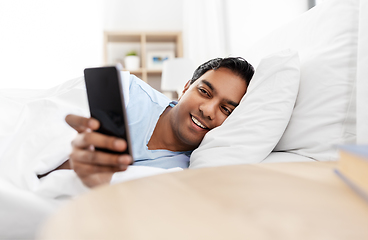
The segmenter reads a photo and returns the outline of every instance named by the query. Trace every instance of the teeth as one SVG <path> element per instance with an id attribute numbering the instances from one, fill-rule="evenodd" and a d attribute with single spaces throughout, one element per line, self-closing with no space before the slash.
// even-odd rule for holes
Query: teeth
<path id="1" fill-rule="evenodd" d="M 208 128 L 207 127 L 200 123 L 197 119 L 192 116 L 192 119 L 195 124 L 204 129 Z"/>

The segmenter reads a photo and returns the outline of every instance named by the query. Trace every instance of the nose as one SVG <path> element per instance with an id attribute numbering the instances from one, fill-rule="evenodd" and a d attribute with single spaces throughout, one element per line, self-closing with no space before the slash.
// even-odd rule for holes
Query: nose
<path id="1" fill-rule="evenodd" d="M 217 103 L 216 105 L 215 101 L 208 101 L 204 103 L 203 103 L 199 106 L 199 110 L 202 114 L 204 118 L 206 118 L 210 120 L 214 120 L 215 118 L 216 109 Z"/>

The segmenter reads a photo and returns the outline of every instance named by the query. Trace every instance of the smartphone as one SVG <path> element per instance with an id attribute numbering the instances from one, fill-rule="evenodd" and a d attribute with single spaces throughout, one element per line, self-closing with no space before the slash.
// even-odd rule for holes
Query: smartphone
<path id="1" fill-rule="evenodd" d="M 119 69 L 115 66 L 107 66 L 109 67 L 86 68 L 84 71 L 84 75 L 90 112 L 91 116 L 100 122 L 100 128 L 96 132 L 124 139 L 127 143 L 127 149 L 123 152 L 117 152 L 105 149 L 97 148 L 98 150 L 110 153 L 122 154 L 123 153 L 132 155 L 131 144 L 128 125 L 123 93 L 123 86 Z"/>

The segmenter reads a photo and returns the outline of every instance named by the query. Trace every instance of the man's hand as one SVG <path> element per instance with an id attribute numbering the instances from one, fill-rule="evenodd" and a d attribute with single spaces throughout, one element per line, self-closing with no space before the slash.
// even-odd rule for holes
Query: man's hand
<path id="1" fill-rule="evenodd" d="M 125 151 L 127 147 L 126 141 L 115 137 L 109 136 L 99 133 L 93 131 L 98 129 L 100 124 L 96 119 L 90 118 L 86 118 L 74 115 L 68 115 L 65 119 L 68 124 L 78 132 L 77 137 L 72 142 L 73 149 L 69 159 L 71 168 L 76 172 L 79 177 L 86 186 L 91 187 L 110 182 L 112 175 L 116 172 L 121 171 L 125 171 L 129 165 L 133 161 L 131 156 L 126 154 L 115 154 L 107 153 L 95 150 L 95 147 L 121 152 Z"/>

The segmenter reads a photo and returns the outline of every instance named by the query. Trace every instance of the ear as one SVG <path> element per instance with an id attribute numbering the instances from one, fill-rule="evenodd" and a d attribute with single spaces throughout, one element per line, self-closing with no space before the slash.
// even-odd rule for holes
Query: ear
<path id="1" fill-rule="evenodd" d="M 190 81 L 192 80 L 188 80 L 188 82 L 186 83 L 182 92 L 178 99 L 179 101 L 180 99 L 183 95 L 189 88 L 191 84 Z"/>

